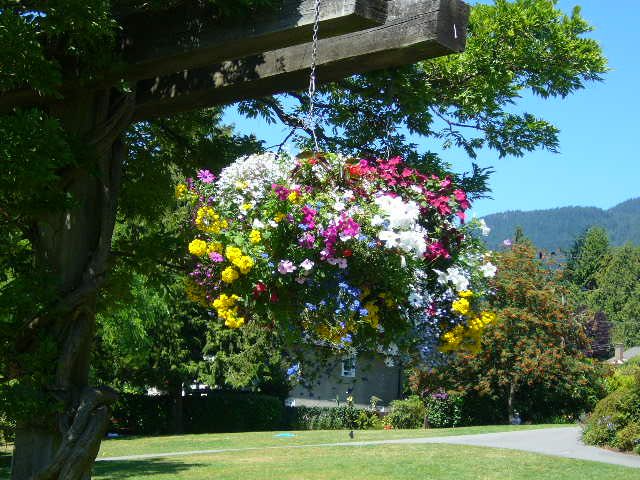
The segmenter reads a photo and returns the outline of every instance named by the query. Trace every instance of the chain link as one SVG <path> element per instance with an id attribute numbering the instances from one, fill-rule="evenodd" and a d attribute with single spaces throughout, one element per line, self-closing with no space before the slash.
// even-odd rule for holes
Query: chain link
<path id="1" fill-rule="evenodd" d="M 314 143 L 314 154 L 319 153 L 318 139 L 317 141 L 316 128 L 317 120 L 315 116 L 316 77 L 317 52 L 318 38 L 320 11 L 320 0 L 315 0 L 315 16 L 313 28 L 312 43 L 311 62 L 308 91 L 309 107 L 308 115 L 306 121 L 307 126 L 311 131 Z"/>

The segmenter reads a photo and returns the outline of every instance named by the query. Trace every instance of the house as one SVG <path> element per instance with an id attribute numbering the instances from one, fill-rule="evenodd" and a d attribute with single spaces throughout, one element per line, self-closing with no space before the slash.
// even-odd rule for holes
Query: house
<path id="1" fill-rule="evenodd" d="M 398 362 L 375 352 L 364 352 L 356 354 L 347 354 L 340 356 L 330 355 L 320 351 L 321 347 L 310 347 L 305 351 L 303 364 L 300 374 L 299 382 L 291 391 L 286 403 L 292 406 L 333 406 L 344 403 L 348 396 L 352 396 L 355 406 L 364 407 L 369 405 L 371 397 L 377 397 L 381 406 L 388 405 L 391 401 L 401 397 L 402 389 L 402 369 Z"/>
<path id="2" fill-rule="evenodd" d="M 636 346 L 625 350 L 623 344 L 615 344 L 615 356 L 606 361 L 608 363 L 618 365 L 622 364 L 635 357 L 640 356 L 640 346 Z"/>

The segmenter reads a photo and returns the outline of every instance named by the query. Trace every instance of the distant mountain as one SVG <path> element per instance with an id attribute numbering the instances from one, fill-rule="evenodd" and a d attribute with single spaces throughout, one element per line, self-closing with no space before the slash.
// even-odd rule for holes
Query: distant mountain
<path id="1" fill-rule="evenodd" d="M 612 245 L 621 245 L 628 242 L 640 245 L 640 198 L 635 198 L 624 202 L 608 210 L 592 207 L 565 207 L 545 210 L 527 211 L 511 211 L 493 214 L 484 217 L 487 224 L 492 230 L 486 240 L 489 248 L 496 249 L 506 238 L 512 238 L 517 225 L 522 227 L 525 235 L 533 241 L 536 246 L 547 250 L 570 249 L 577 236 L 592 226 L 601 226 L 607 230 Z"/>

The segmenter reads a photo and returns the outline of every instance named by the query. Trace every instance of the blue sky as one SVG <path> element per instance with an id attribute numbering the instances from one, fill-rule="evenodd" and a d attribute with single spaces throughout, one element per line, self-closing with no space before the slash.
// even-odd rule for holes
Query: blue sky
<path id="1" fill-rule="evenodd" d="M 494 166 L 495 172 L 490 181 L 493 199 L 479 200 L 474 205 L 473 212 L 480 216 L 506 210 L 531 210 L 573 205 L 609 208 L 624 200 L 640 196 L 640 166 L 638 151 L 640 128 L 636 117 L 640 109 L 640 67 L 635 37 L 640 19 L 640 0 L 559 0 L 558 6 L 569 13 L 574 5 L 582 5 L 582 15 L 597 29 L 590 35 L 601 43 L 611 69 L 602 83 L 589 84 L 587 88 L 565 99 L 543 100 L 532 97 L 524 97 L 517 108 L 547 119 L 560 128 L 560 154 L 543 151 L 531 153 L 522 158 L 509 158 L 498 160 L 494 152 L 482 152 L 478 160 L 482 166 Z M 229 108 L 225 115 L 225 120 L 236 125 L 238 130 L 245 133 L 255 133 L 257 137 L 265 140 L 267 146 L 280 143 L 289 131 L 279 126 L 269 126 L 258 120 L 248 120 L 238 115 L 234 108 Z M 443 152 L 443 158 L 460 170 L 470 170 L 471 161 L 462 150 L 450 149 Z M 421 150 L 434 149 L 434 144 L 423 140 L 419 142 Z"/>

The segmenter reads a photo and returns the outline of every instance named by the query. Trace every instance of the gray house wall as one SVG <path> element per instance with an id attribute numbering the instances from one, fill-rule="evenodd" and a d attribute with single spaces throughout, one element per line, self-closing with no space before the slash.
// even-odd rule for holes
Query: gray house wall
<path id="1" fill-rule="evenodd" d="M 346 400 L 349 388 L 355 404 L 359 406 L 368 406 L 371 397 L 375 396 L 381 399 L 380 405 L 386 405 L 391 401 L 400 397 L 401 391 L 401 369 L 398 365 L 390 366 L 385 365 L 385 356 L 374 353 L 361 353 L 356 356 L 355 378 L 342 376 L 342 356 L 333 356 L 323 359 L 319 352 L 320 347 L 315 348 L 311 347 L 305 352 L 302 367 L 301 381 L 290 391 L 289 400 L 296 406 L 336 406 L 336 397 L 342 405 Z"/>

